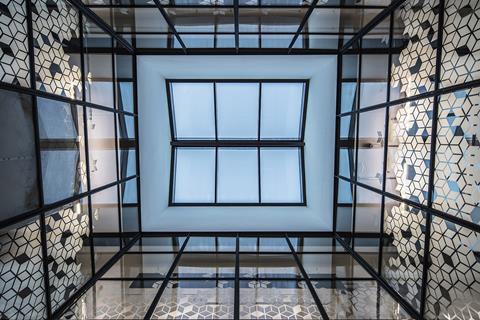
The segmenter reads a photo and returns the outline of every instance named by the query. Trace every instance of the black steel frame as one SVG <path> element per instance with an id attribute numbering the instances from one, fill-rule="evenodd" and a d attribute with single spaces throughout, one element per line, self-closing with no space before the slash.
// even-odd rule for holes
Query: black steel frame
<path id="1" fill-rule="evenodd" d="M 32 13 L 35 9 L 32 0 L 25 0 L 28 45 L 29 77 L 29 87 L 23 87 L 14 84 L 0 83 L 0 89 L 25 95 L 31 99 L 34 131 L 38 197 L 38 206 L 34 209 L 0 221 L 0 231 L 7 232 L 16 225 L 27 223 L 33 219 L 39 221 L 40 229 L 41 249 L 43 260 L 43 275 L 45 290 L 46 319 L 58 317 L 66 304 L 91 286 L 135 241 L 127 242 L 131 236 L 136 241 L 140 235 L 141 227 L 139 164 L 138 130 L 136 82 L 136 58 L 133 47 L 113 30 L 101 19 L 77 0 L 66 0 L 78 11 L 79 37 L 80 59 L 80 66 L 82 77 L 82 96 L 78 99 L 73 99 L 39 90 L 37 84 L 35 65 L 33 25 Z M 73 106 L 78 106 L 83 112 L 83 117 L 77 120 L 82 122 L 85 138 L 85 147 L 87 182 L 87 190 L 70 197 L 48 204 L 44 203 L 43 191 L 40 137 L 39 126 L 39 109 L 37 105 L 37 98 L 44 98 L 54 101 L 67 103 Z M 89 235 L 84 245 L 90 247 L 91 272 L 92 276 L 84 285 L 80 287 L 60 306 L 52 306 L 51 296 L 50 275 L 48 255 L 47 230 L 46 221 L 47 215 L 52 211 L 81 199 L 88 199 Z M 111 74 L 113 108 L 92 103 L 87 101 L 85 93 L 85 50 L 83 26 L 85 19 L 95 24 L 111 38 L 111 48 L 102 52 L 111 54 L 112 60 L 112 76 Z M 87 124 L 87 108 L 111 112 L 115 137 L 115 153 L 116 181 L 92 189 L 90 181 L 88 133 Z M 119 233 L 113 235 L 118 241 L 119 251 L 101 268 L 95 267 L 95 239 L 113 236 L 94 232 L 93 227 L 91 196 L 112 187 L 117 187 L 117 195 L 119 222 Z M 136 175 L 120 178 L 120 134 L 117 127 L 117 122 L 124 116 L 131 116 L 134 122 L 135 141 L 129 141 L 129 147 L 136 149 Z M 134 113 L 117 108 L 116 82 L 121 79 L 116 77 L 116 54 L 130 55 L 132 59 L 132 78 L 127 80 L 132 81 Z M 139 230 L 136 232 L 123 232 L 122 223 L 122 198 L 121 193 L 122 185 L 134 179 L 136 180 L 137 188 L 137 215 Z M 97 49 L 87 51 L 90 52 L 102 51 Z"/>
<path id="2" fill-rule="evenodd" d="M 334 192 L 334 230 L 339 241 L 369 272 L 413 317 L 420 319 L 425 316 L 427 291 L 428 287 L 428 272 L 430 263 L 431 227 L 433 217 L 438 217 L 476 232 L 480 232 L 480 226 L 476 224 L 448 214 L 433 207 L 433 203 L 437 134 L 438 107 L 441 95 L 447 94 L 459 90 L 472 88 L 480 86 L 480 80 L 475 80 L 447 87 L 441 87 L 442 46 L 444 25 L 445 5 L 445 0 L 439 0 L 439 4 L 435 9 L 438 14 L 438 38 L 436 44 L 436 56 L 434 90 L 394 100 L 391 100 L 390 86 L 388 84 L 392 74 L 392 55 L 398 53 L 393 46 L 393 23 L 394 11 L 409 0 L 400 0 L 393 3 L 341 49 L 338 58 L 336 137 Z M 421 99 L 431 98 L 433 102 L 429 167 L 428 198 L 426 204 L 418 203 L 401 197 L 386 191 L 386 185 L 389 111 L 390 107 L 413 101 L 423 100 Z M 420 300 L 420 311 L 415 310 L 410 302 L 398 294 L 392 286 L 385 279 L 382 272 L 382 258 L 385 242 L 384 226 L 385 202 L 386 198 L 402 203 L 421 211 L 425 214 L 424 248 L 423 248 L 421 293 Z M 359 114 L 378 109 L 385 109 L 385 135 L 384 140 L 382 188 L 378 189 L 358 181 L 356 174 L 351 174 L 350 178 L 339 175 L 339 152 L 341 147 L 350 145 L 358 154 L 358 140 Z M 360 109 L 359 98 L 362 65 L 361 60 L 363 54 L 365 54 L 361 41 L 365 35 L 383 20 L 390 17 L 390 42 L 388 51 L 383 53 L 388 54 L 388 66 L 387 97 L 386 102 L 366 107 Z M 382 201 L 380 205 L 380 233 L 371 236 L 378 239 L 378 265 L 372 266 L 355 250 L 355 238 L 360 238 L 361 234 L 355 231 L 356 190 L 359 186 L 382 196 Z M 354 53 L 359 56 L 356 82 L 357 86 L 355 110 L 341 113 L 341 83 L 350 80 L 342 78 L 342 60 L 345 55 Z M 352 197 L 352 232 L 339 234 L 337 230 L 337 215 L 338 207 L 349 205 L 338 204 L 338 181 L 344 181 L 349 183 L 353 186 Z M 355 138 L 351 141 L 341 140 L 340 135 L 340 119 L 346 116 L 351 116 L 356 128 Z M 357 161 L 357 156 L 354 162 L 350 160 L 350 166 L 355 165 L 354 171 L 358 170 Z M 357 50 L 352 50 L 350 46 L 356 46 Z"/>
<path id="3" fill-rule="evenodd" d="M 306 206 L 306 190 L 304 156 L 304 147 L 305 125 L 307 113 L 307 108 L 309 85 L 308 79 L 231 79 L 166 79 L 167 96 L 171 139 L 171 156 L 170 173 L 169 196 L 169 206 Z M 259 83 L 258 134 L 257 139 L 247 140 L 223 140 L 218 138 L 217 122 L 216 83 Z M 262 83 L 300 83 L 304 84 L 304 92 L 302 104 L 302 112 L 299 136 L 299 140 L 273 140 L 261 139 L 260 135 L 261 121 Z M 214 97 L 215 133 L 215 139 L 209 140 L 189 140 L 177 139 L 175 127 L 174 110 L 174 104 L 171 92 L 171 83 L 213 83 Z M 217 182 L 218 172 L 217 168 L 218 152 L 218 148 L 256 148 L 258 157 L 258 178 L 259 202 L 245 203 L 240 202 L 236 203 L 217 202 Z M 174 191 L 176 163 L 176 150 L 179 148 L 215 148 L 215 198 L 214 202 L 208 203 L 196 203 L 198 202 L 179 203 L 174 200 Z M 261 196 L 261 185 L 260 164 L 261 158 L 260 151 L 264 148 L 297 148 L 300 154 L 300 169 L 302 202 L 288 202 L 284 203 L 278 202 L 263 202 Z"/>
<path id="4" fill-rule="evenodd" d="M 120 262 L 121 257 L 128 255 L 150 255 L 175 254 L 175 257 L 165 276 L 153 277 L 141 277 L 145 281 L 161 281 L 161 285 L 151 302 L 144 319 L 151 319 L 157 305 L 170 280 L 181 281 L 231 281 L 235 282 L 234 293 L 234 319 L 240 319 L 240 281 L 250 281 L 254 280 L 303 282 L 307 284 L 307 288 L 312 296 L 323 319 L 330 319 L 314 288 L 313 281 L 330 281 L 334 283 L 338 281 L 360 282 L 365 281 L 381 281 L 376 275 L 371 273 L 357 256 L 350 248 L 342 243 L 342 239 L 336 239 L 332 233 L 302 232 L 196 232 L 189 233 L 176 232 L 145 232 L 141 237 L 137 236 L 108 264 L 108 268 L 103 268 L 96 277 L 95 281 L 131 281 L 139 279 L 127 276 L 113 277 L 104 276 L 107 269 Z M 316 277 L 311 278 L 305 269 L 299 256 L 300 254 L 323 255 L 352 255 L 366 271 L 370 273 L 372 277 L 338 277 L 334 276 Z M 253 278 L 240 276 L 240 260 L 243 255 L 262 255 L 271 255 L 292 256 L 302 276 L 282 278 Z M 179 276 L 174 274 L 175 269 L 184 254 L 207 255 L 226 255 L 235 256 L 235 270 L 234 277 L 223 277 L 215 276 L 209 277 Z M 142 246 L 142 239 L 160 237 L 170 238 L 173 243 L 178 243 L 177 237 L 185 237 L 185 240 L 178 250 L 152 251 L 143 251 L 138 249 L 131 251 L 127 250 L 135 245 Z M 293 246 L 292 238 L 298 238 L 298 246 L 302 245 L 305 238 L 313 238 L 331 239 L 331 249 L 319 251 L 302 251 L 300 247 Z M 215 238 L 215 250 L 186 250 L 189 240 L 197 236 Z M 260 250 L 260 238 L 270 238 L 285 239 L 287 247 L 283 250 L 277 251 L 268 251 Z M 218 237 L 229 237 L 235 240 L 235 250 L 218 251 Z M 256 251 L 240 251 L 240 241 L 242 237 L 257 238 Z M 59 317 L 75 303 L 89 288 L 84 288 L 71 298 L 55 315 Z M 408 304 L 402 307 L 408 308 Z M 94 282 L 89 285 L 93 286 Z"/>

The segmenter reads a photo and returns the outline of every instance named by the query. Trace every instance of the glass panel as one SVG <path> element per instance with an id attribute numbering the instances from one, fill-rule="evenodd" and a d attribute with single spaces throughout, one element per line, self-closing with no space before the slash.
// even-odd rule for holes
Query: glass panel
<path id="1" fill-rule="evenodd" d="M 36 157 L 31 97 L 13 92 L 0 90 L 0 110 L 2 115 L 0 118 L 0 160 L 0 200 L 0 220 L 4 220 L 24 212 L 37 208 L 39 205 L 37 182 Z"/>
<path id="2" fill-rule="evenodd" d="M 174 318 L 179 319 L 189 318 L 198 319 L 202 318 L 211 319 L 234 319 L 234 281 L 196 280 L 181 280 L 179 281 L 171 281 L 166 287 L 156 307 L 152 317 L 156 319 L 170 319 Z"/>
<path id="3" fill-rule="evenodd" d="M 342 179 L 338 179 L 338 188 L 337 211 L 337 223 L 336 227 L 338 232 L 352 232 L 353 230 L 352 226 L 353 218 L 353 204 L 354 188 L 355 188 L 354 184 L 346 181 Z"/>
<path id="4" fill-rule="evenodd" d="M 259 83 L 216 83 L 216 94 L 218 130 L 218 135 L 219 139 L 258 139 L 258 133 Z"/>
<path id="5" fill-rule="evenodd" d="M 143 237 L 129 250 L 132 252 L 150 252 L 154 251 L 165 252 L 178 252 L 180 248 L 185 240 L 185 237 Z"/>
<path id="6" fill-rule="evenodd" d="M 272 148 L 260 148 L 261 188 L 261 201 L 264 203 L 302 203 L 302 191 L 301 161 L 300 150 L 297 148 L 282 149 Z"/>
<path id="7" fill-rule="evenodd" d="M 301 272 L 292 254 L 282 254 L 240 254 L 240 277 L 247 278 L 302 278 Z"/>
<path id="8" fill-rule="evenodd" d="M 386 191 L 412 201 L 424 204 L 427 204 L 429 173 L 430 147 L 431 139 L 431 118 L 433 103 L 433 99 L 426 99 L 407 103 L 389 107 L 389 126 L 388 143 Z M 444 120 L 439 120 L 450 122 L 446 119 L 449 111 L 445 110 L 443 113 Z"/>
<path id="9" fill-rule="evenodd" d="M 261 30 L 261 32 L 282 33 L 296 33 L 308 9 L 306 8 L 271 8 L 267 9 L 263 8 L 240 8 L 239 13 L 239 32 L 256 32 Z"/>
<path id="10" fill-rule="evenodd" d="M 387 236 L 384 240 L 382 260 L 382 275 L 391 286 L 407 301 L 416 309 L 420 311 L 421 289 L 424 254 L 424 246 L 425 238 L 424 234 L 425 226 L 426 213 L 414 207 L 386 198 L 385 197 L 384 232 Z"/>
<path id="11" fill-rule="evenodd" d="M 479 163 L 480 147 L 479 139 L 480 133 L 479 119 L 480 113 L 479 105 L 480 97 L 480 87 L 454 92 L 440 97 L 438 116 L 438 123 L 435 166 L 433 207 L 454 216 L 476 224 L 480 224 L 480 189 L 479 185 L 480 169 Z"/>
<path id="12" fill-rule="evenodd" d="M 176 31 L 180 33 L 184 33 L 207 32 L 211 33 L 216 32 L 234 32 L 234 19 L 233 8 L 200 8 L 196 7 L 194 8 L 166 8 L 165 10 L 171 21 L 175 26 Z"/>
<path id="13" fill-rule="evenodd" d="M 337 242 L 334 238 L 328 237 L 297 237 L 299 238 L 293 237 L 289 237 L 297 253 L 308 252 L 343 252 L 344 250 L 342 245 Z"/>
<path id="14" fill-rule="evenodd" d="M 351 33 L 356 33 L 372 20 L 376 15 L 380 13 L 381 9 L 366 9 L 344 8 L 327 8 L 318 8 L 314 9 L 303 31 L 314 32 Z M 357 0 L 354 4 L 358 4 Z M 331 0 L 327 3 L 330 4 Z"/>
<path id="15" fill-rule="evenodd" d="M 114 255 L 120 251 L 120 246 L 121 242 L 119 237 L 102 237 L 94 236 L 93 239 L 94 248 L 95 272 L 98 272 L 100 268 L 102 268 Z"/>
<path id="16" fill-rule="evenodd" d="M 360 108 L 371 106 L 383 103 L 387 101 L 388 73 L 388 55 L 367 55 L 365 54 L 361 56 L 361 73 L 360 96 Z"/>
<path id="17" fill-rule="evenodd" d="M 374 281 L 352 281 L 348 280 L 342 281 L 315 281 L 314 288 L 330 319 L 410 319 L 409 315 L 392 296 Z"/>
<path id="18" fill-rule="evenodd" d="M 359 62 L 359 55 L 342 55 L 342 74 L 341 109 L 341 113 L 349 112 L 356 109 L 357 97 L 358 66 Z"/>
<path id="19" fill-rule="evenodd" d="M 261 139 L 300 139 L 301 134 L 305 85 L 302 83 L 261 83 Z"/>
<path id="20" fill-rule="evenodd" d="M 215 148 L 175 148 L 175 167 L 174 190 L 174 202 L 181 203 L 192 203 L 196 202 L 207 203 L 212 203 L 215 199 Z"/>
<path id="21" fill-rule="evenodd" d="M 120 179 L 124 179 L 131 176 L 136 175 L 136 149 L 135 149 L 137 141 L 135 135 L 135 121 L 134 117 L 122 114 L 118 114 L 117 117 L 117 132 L 119 148 L 119 155 L 118 153 L 120 169 L 119 169 Z"/>
<path id="22" fill-rule="evenodd" d="M 334 254 L 297 254 L 303 266 L 309 277 L 313 279 L 336 278 L 370 278 L 368 272 L 349 254 L 338 253 Z"/>
<path id="23" fill-rule="evenodd" d="M 318 49 L 337 49 L 339 45 L 339 39 L 341 36 L 336 34 L 328 35 L 306 34 L 301 34 L 297 39 L 293 48 Z"/>
<path id="24" fill-rule="evenodd" d="M 228 148 L 218 148 L 218 168 L 217 187 L 218 197 L 217 201 L 221 203 L 259 203 L 259 193 L 258 189 L 259 185 L 258 174 L 258 148 L 252 148 L 236 149 Z"/>
<path id="25" fill-rule="evenodd" d="M 31 219 L 18 224 L 0 230 L 0 241 L 1 245 L 0 256 L 0 314 L 7 319 L 46 319 L 46 302 L 44 282 L 42 251 L 40 229 L 40 221 L 35 219 Z"/>
<path id="26" fill-rule="evenodd" d="M 239 250 L 243 252 L 292 252 L 285 238 L 252 237 L 243 237 L 239 239 L 240 243 L 240 247 Z"/>
<path id="27" fill-rule="evenodd" d="M 367 34 L 362 37 L 362 48 L 382 48 L 386 49 L 389 48 L 390 36 L 390 17 L 385 18 L 379 23 L 371 30 Z M 363 69 L 363 63 L 362 66 Z"/>
<path id="28" fill-rule="evenodd" d="M 362 258 L 369 264 L 372 269 L 378 272 L 379 259 L 380 245 L 380 232 L 374 237 L 358 237 L 354 239 L 354 249 L 360 256 Z"/>
<path id="29" fill-rule="evenodd" d="M 263 281 L 253 280 L 251 281 L 240 281 L 240 319 L 247 319 L 321 319 L 322 317 L 312 296 L 305 281 Z"/>
<path id="30" fill-rule="evenodd" d="M 118 190 L 117 186 L 114 186 L 96 193 L 91 196 L 92 213 L 93 223 L 93 231 L 97 233 L 100 232 L 119 232 L 118 197 Z"/>
<path id="31" fill-rule="evenodd" d="M 236 259 L 234 254 L 215 254 L 183 253 L 173 273 L 172 277 L 185 278 L 235 278 L 235 263 Z"/>
<path id="32" fill-rule="evenodd" d="M 139 231 L 139 206 L 137 196 L 137 179 L 132 179 L 123 184 L 122 182 L 120 191 L 121 193 L 121 206 L 122 232 L 134 232 Z"/>
<path id="33" fill-rule="evenodd" d="M 378 189 L 382 191 L 383 181 L 384 151 L 385 121 L 386 119 L 385 112 L 385 107 L 371 111 L 359 113 L 359 123 L 358 142 L 357 146 L 358 150 L 357 171 L 357 181 Z"/>
<path id="34" fill-rule="evenodd" d="M 373 232 L 380 233 L 381 208 L 382 196 L 375 192 L 357 186 L 356 191 L 356 202 L 355 225 L 355 232 Z"/>
<path id="35" fill-rule="evenodd" d="M 214 34 L 181 34 L 181 38 L 184 44 L 188 48 L 215 48 L 215 38 Z M 182 48 L 181 44 L 175 36 L 172 40 L 173 40 L 173 48 Z"/>
<path id="36" fill-rule="evenodd" d="M 82 96 L 82 91 L 80 49 L 80 23 L 79 12 L 69 2 L 60 0 L 34 0 L 32 11 L 36 82 L 35 87 L 39 90 L 81 100 Z M 27 27 L 15 25 L 7 30 L 16 30 L 14 38 L 21 41 L 22 33 L 26 33 Z M 27 59 L 26 52 L 20 52 L 14 57 Z M 27 80 L 20 80 L 28 74 L 25 69 L 21 71 L 23 76 L 17 78 L 21 83 Z M 17 50 L 26 51 L 27 46 L 25 42 L 19 46 Z M 20 21 L 21 14 L 17 11 L 13 17 L 16 21 Z M 28 66 L 24 62 L 18 65 L 22 69 Z"/>
<path id="37" fill-rule="evenodd" d="M 283 49 L 289 48 L 289 46 L 292 40 L 293 40 L 294 34 L 262 34 L 260 37 L 261 48 L 285 48 Z M 293 48 L 296 48 L 298 45 L 296 41 L 295 43 L 297 46 L 294 45 Z"/>
<path id="38" fill-rule="evenodd" d="M 171 85 L 173 114 L 176 138 L 181 139 L 211 139 L 215 138 L 214 94 L 213 83 L 172 83 Z"/>
<path id="39" fill-rule="evenodd" d="M 157 278 L 164 278 L 168 272 L 177 254 L 151 254 L 147 253 L 143 254 L 127 253 L 122 256 L 105 274 L 102 278 L 134 278 L 132 285 L 134 287 L 138 287 L 144 279 Z"/>
<path id="40" fill-rule="evenodd" d="M 116 87 L 116 99 L 117 109 L 133 113 L 135 112 L 134 109 L 133 66 L 133 58 L 131 55 L 123 54 L 115 54 L 115 65 Z"/>
<path id="41" fill-rule="evenodd" d="M 87 180 L 85 146 L 85 135 L 84 130 L 83 107 L 72 104 L 41 98 L 37 98 L 39 125 L 40 145 L 42 160 L 42 174 L 44 201 L 47 204 L 62 200 L 83 192 L 87 191 Z"/>
<path id="42" fill-rule="evenodd" d="M 120 2 L 111 3 L 107 0 L 105 4 L 106 5 L 114 4 L 108 8 L 98 8 L 94 6 L 88 7 L 97 15 L 104 20 L 104 22 L 111 26 L 114 31 L 127 33 L 130 32 L 168 32 L 169 30 L 168 25 L 159 10 L 152 10 L 152 8 L 146 7 L 125 7 L 117 8 L 114 6 Z M 93 5 L 98 5 L 101 0 L 92 0 Z M 146 0 L 144 4 L 149 4 L 153 5 L 153 2 L 149 3 Z"/>
<path id="43" fill-rule="evenodd" d="M 103 319 L 111 317 L 117 319 L 143 319 L 159 288 L 146 285 L 137 287 L 132 285 L 132 281 L 112 281 L 100 280 L 75 302 L 61 317 L 65 319 Z"/>
<path id="44" fill-rule="evenodd" d="M 89 153 L 91 188 L 94 189 L 113 182 L 117 180 L 116 157 L 116 149 L 114 119 L 114 113 L 94 108 L 87 108 L 88 147 Z"/>
<path id="45" fill-rule="evenodd" d="M 2 54 L 0 57 L 0 81 L 11 84 L 19 85 L 25 87 L 30 87 L 30 69 L 28 49 L 27 18 L 26 20 L 26 2 L 5 1 L 2 10 L 2 24 L 0 28 L 2 35 Z M 37 19 L 38 15 L 32 15 Z"/>
<path id="46" fill-rule="evenodd" d="M 430 243 L 430 259 L 431 263 L 428 271 L 425 319 L 431 319 L 461 317 L 467 319 L 478 313 L 479 307 L 478 303 L 480 295 L 479 283 L 480 279 L 480 265 L 478 258 L 480 234 L 471 230 L 438 217 L 434 216 L 432 220 L 432 225 Z"/>
<path id="47" fill-rule="evenodd" d="M 113 57 L 111 53 L 113 43 L 112 38 L 90 20 L 84 18 L 84 44 L 86 52 L 84 55 L 84 67 L 86 80 L 85 87 L 86 101 L 100 105 L 114 108 L 114 96 L 113 91 L 114 87 L 113 70 Z"/>
<path id="48" fill-rule="evenodd" d="M 236 237 L 190 237 L 186 246 L 183 252 L 197 252 L 204 251 L 217 252 L 221 251 L 236 252 Z"/>
<path id="49" fill-rule="evenodd" d="M 61 305 L 85 283 L 92 275 L 91 253 L 89 237 L 90 233 L 90 223 L 88 213 L 88 198 L 71 203 L 63 207 L 47 213 L 45 222 L 47 233 L 46 232 L 50 291 L 53 311 Z"/>

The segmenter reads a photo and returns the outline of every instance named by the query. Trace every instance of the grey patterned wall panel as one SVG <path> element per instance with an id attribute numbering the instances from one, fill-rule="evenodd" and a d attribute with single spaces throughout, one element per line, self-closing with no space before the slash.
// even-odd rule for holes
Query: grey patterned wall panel
<path id="1" fill-rule="evenodd" d="M 426 317 L 432 319 L 480 319 L 480 264 L 479 260 L 480 242 L 480 234 L 437 217 L 433 217 L 430 249 L 431 264 L 428 274 L 428 285 L 426 311 Z"/>
<path id="2" fill-rule="evenodd" d="M 66 206 L 47 215 L 46 219 L 47 237 L 47 247 L 50 285 L 51 291 L 52 306 L 54 310 L 67 299 L 84 283 L 91 277 L 91 264 L 90 247 L 88 243 L 89 230 L 88 201 L 77 201 Z"/>
<path id="3" fill-rule="evenodd" d="M 40 227 L 40 222 L 37 220 L 29 220 L 20 225 L 11 226 L 8 230 L 0 230 L 0 319 L 44 319 L 46 310 L 41 246 Z"/>
<path id="4" fill-rule="evenodd" d="M 480 145 L 479 141 L 480 131 L 480 88 L 471 88 L 441 96 L 439 106 L 435 177 L 435 191 L 434 208 L 463 219 L 478 224 L 480 223 L 480 168 L 478 164 L 480 157 Z"/>
<path id="5" fill-rule="evenodd" d="M 480 79 L 480 2 L 477 0 L 445 0 L 445 11 L 443 45 L 441 73 L 441 85 L 445 87 L 456 84 L 460 84 L 468 81 Z"/>
<path id="6" fill-rule="evenodd" d="M 21 0 L 0 0 L 0 81 L 27 87 L 30 86 L 30 80 L 28 47 L 26 19 L 26 10 L 25 1 Z"/>
<path id="7" fill-rule="evenodd" d="M 79 15 L 77 10 L 65 1 L 59 0 L 33 0 L 34 7 L 33 17 L 33 28 L 35 61 L 36 83 L 37 89 L 51 93 L 79 99 L 81 98 L 81 77 L 80 60 L 76 54 L 66 53 L 64 49 L 79 53 L 78 42 L 79 36 Z"/>

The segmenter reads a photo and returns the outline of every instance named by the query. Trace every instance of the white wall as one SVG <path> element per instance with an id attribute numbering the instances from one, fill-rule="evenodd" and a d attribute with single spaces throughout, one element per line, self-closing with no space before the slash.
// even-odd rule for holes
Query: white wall
<path id="1" fill-rule="evenodd" d="M 144 231 L 330 231 L 332 227 L 335 113 L 336 71 L 336 56 L 139 56 L 137 61 L 138 79 L 140 163 L 141 168 L 142 226 Z M 305 150 L 307 207 L 168 207 L 170 160 L 170 136 L 165 83 L 165 78 L 244 78 L 248 79 L 263 78 L 297 78 L 310 79 L 305 142 Z"/>

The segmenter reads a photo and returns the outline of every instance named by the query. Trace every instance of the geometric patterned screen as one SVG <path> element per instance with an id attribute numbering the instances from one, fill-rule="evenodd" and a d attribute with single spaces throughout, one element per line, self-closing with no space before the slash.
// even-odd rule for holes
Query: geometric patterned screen
<path id="1" fill-rule="evenodd" d="M 135 137 L 124 138 L 117 130 L 119 126 L 130 132 L 136 132 L 137 118 L 135 105 L 133 61 L 132 49 L 124 47 L 120 41 L 114 45 L 114 38 L 85 16 L 82 9 L 65 0 L 0 0 L 0 74 L 2 105 L 0 150 L 0 187 L 4 204 L 0 216 L 0 319 L 45 319 L 55 316 L 61 306 L 69 299 L 120 249 L 120 245 L 111 250 L 101 229 L 93 230 L 94 223 L 116 226 L 115 232 L 129 232 L 132 238 L 139 230 L 138 177 L 135 171 L 138 151 Z M 131 150 L 127 161 L 120 159 L 120 142 Z M 102 191 L 108 187 L 114 191 L 107 198 Z M 127 169 L 117 172 L 117 163 Z M 85 87 L 90 89 L 88 99 L 85 94 Z M 120 235 L 114 239 L 120 244 Z M 31 31 L 27 27 L 31 21 Z"/>
<path id="2" fill-rule="evenodd" d="M 375 148 L 374 144 L 365 146 L 362 136 L 351 136 L 359 157 L 351 156 L 349 165 L 353 173 L 350 178 L 339 173 L 339 180 L 352 186 L 353 232 L 361 230 L 354 217 L 364 211 L 357 203 L 365 206 L 365 199 L 360 198 L 359 187 L 369 183 L 372 190 L 382 195 L 382 212 L 372 213 L 371 219 L 383 219 L 380 247 L 382 257 L 378 264 L 372 266 L 416 313 L 428 319 L 471 319 L 480 317 L 480 199 L 480 87 L 467 82 L 480 80 L 480 1 L 474 0 L 407 0 L 392 12 L 393 26 L 390 53 L 391 69 L 387 86 L 390 97 L 367 106 L 381 105 L 375 109 L 385 109 L 387 113 L 385 124 L 387 139 L 383 171 L 379 177 L 385 184 L 356 180 L 355 171 L 369 166 L 368 161 L 382 164 L 381 160 L 361 158 L 368 148 Z M 346 117 L 359 120 L 350 122 L 354 133 L 356 124 L 362 130 L 363 105 L 357 102 L 357 110 L 339 115 L 341 122 Z M 361 73 L 379 67 L 361 55 Z M 342 99 L 353 100 L 358 91 L 350 99 L 347 92 L 342 92 Z M 439 26 L 442 5 L 444 4 L 443 25 Z M 361 252 L 362 246 L 353 242 L 353 250 Z M 363 77 L 356 83 L 361 83 L 360 90 L 366 90 Z M 339 197 L 345 198 L 345 190 L 339 188 Z M 368 91 L 371 96 L 380 95 L 380 91 Z M 400 98 L 409 98 L 409 101 L 395 101 Z M 344 219 L 338 210 L 337 219 Z M 440 27 L 442 31 L 442 38 L 438 40 Z M 435 88 L 447 90 L 440 94 Z M 359 101 L 366 93 L 360 91 Z M 382 78 L 366 80 L 378 82 Z M 435 148 L 433 156 L 431 148 L 434 143 Z M 438 54 L 441 65 L 437 66 Z M 422 278 L 426 269 L 427 278 Z M 431 169 L 432 157 L 435 165 Z"/>

